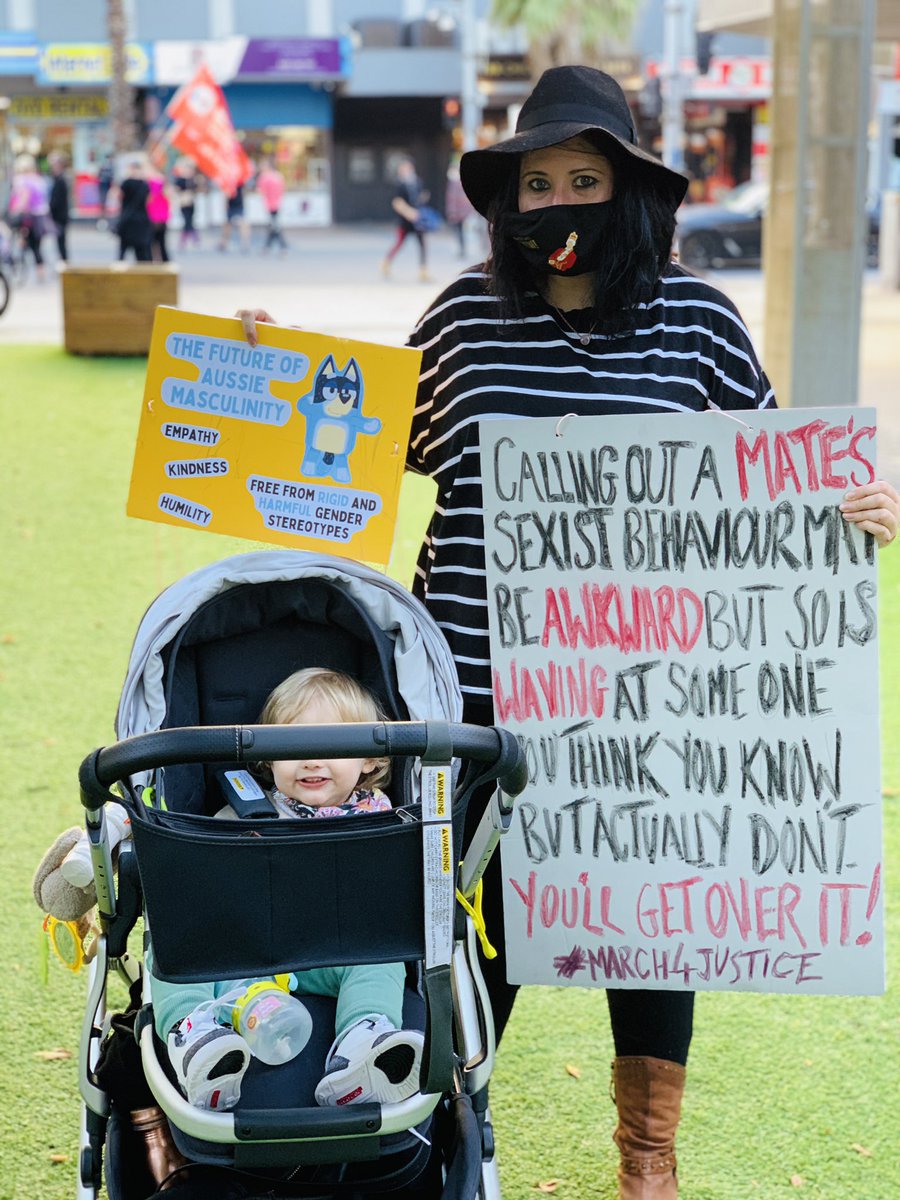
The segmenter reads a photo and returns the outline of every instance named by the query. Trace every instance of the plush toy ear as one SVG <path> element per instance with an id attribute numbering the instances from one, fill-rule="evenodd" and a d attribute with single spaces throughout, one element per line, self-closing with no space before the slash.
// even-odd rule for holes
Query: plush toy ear
<path id="1" fill-rule="evenodd" d="M 78 888 L 64 879 L 59 869 L 62 862 L 81 837 L 83 830 L 78 827 L 73 827 L 60 834 L 45 853 L 35 873 L 32 885 L 34 898 L 40 910 L 62 921 L 78 921 L 96 904 L 96 892 L 92 883 L 87 889 Z"/>

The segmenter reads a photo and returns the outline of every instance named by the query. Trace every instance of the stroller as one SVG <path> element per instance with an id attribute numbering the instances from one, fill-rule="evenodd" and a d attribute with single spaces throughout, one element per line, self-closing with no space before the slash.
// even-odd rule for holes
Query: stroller
<path id="1" fill-rule="evenodd" d="M 141 1200 L 156 1192 L 123 1095 L 103 1083 L 111 1040 L 136 1060 L 135 1044 L 107 1013 L 107 976 L 115 970 L 132 986 L 138 1079 L 165 1114 L 178 1152 L 192 1165 L 176 1170 L 166 1184 L 173 1196 L 236 1197 L 302 1196 L 324 1200 L 361 1200 L 386 1195 L 421 1200 L 488 1200 L 499 1195 L 487 1094 L 495 1047 L 491 1013 L 477 959 L 477 885 L 526 779 L 520 746 L 508 731 L 459 724 L 461 701 L 450 651 L 427 612 L 398 584 L 355 562 L 294 552 L 253 552 L 205 567 L 166 589 L 151 606 L 138 629 L 117 716 L 118 743 L 87 756 L 79 774 L 100 916 L 79 1056 L 80 1088 L 84 1099 L 79 1198 L 96 1200 L 104 1171 L 109 1200 Z M 154 1031 L 148 974 L 128 938 L 141 915 L 157 976 L 174 983 L 267 976 L 312 967 L 399 961 L 407 965 L 404 1025 L 426 1030 L 419 1093 L 401 1102 L 320 1109 L 312 1097 L 334 1029 L 334 1000 L 303 996 L 313 1016 L 313 1038 L 297 1059 L 275 1068 L 252 1060 L 235 1110 L 217 1113 L 190 1106 L 174 1083 L 164 1046 Z M 220 771 L 310 754 L 354 758 L 390 756 L 392 810 L 353 820 L 280 821 L 257 815 L 212 819 L 221 806 Z M 391 721 L 371 725 L 253 726 L 271 687 L 306 665 L 348 672 L 374 694 Z M 496 780 L 500 784 L 468 847 L 461 846 L 467 802 L 475 787 Z M 127 807 L 133 836 L 119 847 L 116 883 L 104 809 L 110 799 Z"/>

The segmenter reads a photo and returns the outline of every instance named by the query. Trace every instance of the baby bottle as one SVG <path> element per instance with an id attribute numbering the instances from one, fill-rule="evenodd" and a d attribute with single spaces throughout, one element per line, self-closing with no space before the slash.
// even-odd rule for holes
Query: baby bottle
<path id="1" fill-rule="evenodd" d="M 234 1002 L 231 1022 L 234 1029 L 246 1040 L 253 1055 L 269 1065 L 278 1065 L 289 1061 L 298 1055 L 309 1040 L 312 1030 L 311 1016 L 305 1006 L 287 990 L 287 976 L 278 976 L 275 981 L 262 981 L 251 984 Z"/>
<path id="2" fill-rule="evenodd" d="M 60 864 L 60 873 L 65 881 L 76 887 L 84 889 L 94 880 L 89 837 L 85 831 Z M 115 803 L 108 803 L 105 812 L 110 849 L 114 850 L 124 838 L 130 836 L 130 816 L 124 807 Z"/>

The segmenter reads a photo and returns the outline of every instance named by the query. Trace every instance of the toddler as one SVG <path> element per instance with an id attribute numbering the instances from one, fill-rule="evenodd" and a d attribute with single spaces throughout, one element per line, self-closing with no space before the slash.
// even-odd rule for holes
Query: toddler
<path id="1" fill-rule="evenodd" d="M 401 963 L 315 969 L 296 972 L 291 979 L 292 992 L 336 997 L 335 1040 L 326 1058 L 324 1075 L 314 1091 L 317 1104 L 328 1106 L 368 1102 L 397 1102 L 416 1093 L 424 1037 L 421 1032 L 401 1029 L 405 968 Z M 239 1101 L 242 1078 L 249 1064 L 250 1050 L 246 1040 L 227 1023 L 232 1004 L 217 1001 L 256 982 L 251 980 L 172 985 L 153 977 L 151 966 L 151 988 L 156 1030 L 165 1043 L 179 1084 L 190 1103 L 204 1109 L 229 1110 Z M 297 761 L 279 761 L 260 765 L 272 782 L 268 794 L 280 817 L 309 818 L 360 815 L 392 808 L 380 785 L 387 781 L 391 761 L 386 758 L 328 760 L 311 756 Z M 384 719 L 373 697 L 347 675 L 317 667 L 294 672 L 269 695 L 259 720 L 266 724 L 331 724 L 343 722 L 372 722 Z M 232 816 L 231 808 L 217 815 Z"/>

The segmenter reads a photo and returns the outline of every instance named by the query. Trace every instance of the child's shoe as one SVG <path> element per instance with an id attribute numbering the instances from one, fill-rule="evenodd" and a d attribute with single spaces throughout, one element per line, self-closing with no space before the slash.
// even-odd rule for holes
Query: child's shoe
<path id="1" fill-rule="evenodd" d="M 245 1040 L 230 1027 L 218 1024 L 207 1006 L 201 1006 L 174 1026 L 167 1036 L 167 1049 L 179 1086 L 191 1105 L 204 1109 L 222 1111 L 233 1109 L 240 1097 L 241 1082 L 252 1055 Z"/>
<path id="2" fill-rule="evenodd" d="M 371 1102 L 388 1103 L 402 1101 L 417 1093 L 424 1037 L 420 1031 L 396 1029 L 384 1015 L 372 1014 L 352 1026 L 336 1039 L 326 1058 L 325 1073 L 315 1090 L 316 1103 L 323 1106 L 339 1106 Z"/>

